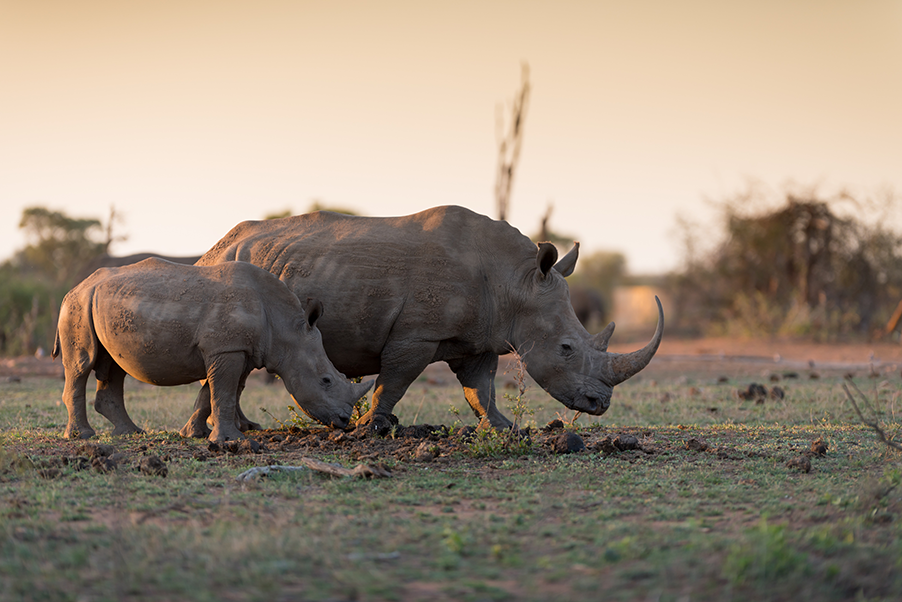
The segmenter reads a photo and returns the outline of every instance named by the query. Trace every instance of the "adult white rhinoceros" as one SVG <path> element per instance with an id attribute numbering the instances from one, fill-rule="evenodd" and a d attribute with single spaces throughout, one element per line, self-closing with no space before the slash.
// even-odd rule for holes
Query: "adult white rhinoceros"
<path id="1" fill-rule="evenodd" d="M 329 310 L 318 323 L 327 355 L 339 370 L 351 377 L 378 373 L 370 411 L 360 419 L 380 433 L 391 427 L 393 407 L 430 362 L 446 361 L 455 374 L 475 415 L 498 429 L 512 424 L 495 406 L 494 382 L 499 356 L 515 348 L 523 357 L 528 373 L 554 398 L 574 410 L 598 416 L 608 410 L 613 387 L 642 370 L 654 356 L 663 334 L 663 312 L 658 300 L 659 320 L 653 339 L 646 347 L 629 354 L 606 353 L 614 323 L 592 337 L 577 319 L 570 304 L 565 276 L 572 274 L 578 255 L 578 244 L 561 261 L 553 244 L 535 244 L 506 222 L 496 221 L 459 206 L 442 206 L 404 217 L 362 217 L 326 212 L 238 224 L 196 262 L 199 266 L 235 261 L 249 262 L 274 273 L 297 294 L 320 297 Z M 197 411 L 182 432 L 202 427 L 203 412 Z"/>
<path id="2" fill-rule="evenodd" d="M 208 267 L 175 264 L 159 259 L 148 259 L 128 267 L 99 269 L 69 292 L 62 301 L 53 358 L 61 353 L 66 376 L 63 396 L 68 412 L 67 437 L 91 438 L 95 433 L 87 421 L 85 393 L 86 383 L 92 369 L 98 380 L 94 408 L 114 424 L 114 435 L 141 432 L 125 411 L 123 385 L 125 374 L 154 385 L 179 385 L 207 379 L 211 398 L 214 427 L 208 438 L 216 441 L 243 438 L 237 423 L 237 404 L 247 376 L 254 369 L 264 367 L 280 376 L 297 404 L 312 417 L 335 428 L 347 426 L 355 403 L 371 385 L 351 383 L 335 369 L 323 350 L 321 335 L 315 325 L 323 310 L 320 301 L 308 300 L 306 306 L 274 275 L 247 263 L 232 263 Z"/>

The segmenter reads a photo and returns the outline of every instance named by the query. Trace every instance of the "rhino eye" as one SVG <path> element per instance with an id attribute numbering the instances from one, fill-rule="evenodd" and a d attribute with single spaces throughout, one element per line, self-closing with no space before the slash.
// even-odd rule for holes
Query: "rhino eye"
<path id="1" fill-rule="evenodd" d="M 328 376 L 324 376 L 321 380 L 322 385 L 327 387 L 332 385 L 332 378 Z"/>
<path id="2" fill-rule="evenodd" d="M 573 350 L 571 346 L 570 345 L 565 343 L 561 345 L 561 354 L 566 357 L 570 356 L 573 354 Z"/>

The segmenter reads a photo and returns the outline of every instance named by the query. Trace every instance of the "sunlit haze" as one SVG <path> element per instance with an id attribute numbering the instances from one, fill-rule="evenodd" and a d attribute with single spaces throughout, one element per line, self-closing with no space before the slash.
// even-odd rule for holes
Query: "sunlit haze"
<path id="1" fill-rule="evenodd" d="M 549 202 L 553 202 L 552 229 L 579 239 L 585 251 L 623 251 L 633 273 L 663 272 L 678 265 L 681 245 L 673 234 L 677 214 L 706 221 L 713 213 L 704 200 L 738 193 L 752 177 L 778 190 L 789 179 L 832 191 L 843 185 L 866 195 L 902 186 L 902 1 L 701 2 L 225 2 L 0 1 L 0 260 L 26 245 L 18 224 L 23 208 L 39 204 L 78 217 L 106 219 L 112 204 L 125 220 L 115 227 L 129 238 L 112 246 L 114 255 L 151 251 L 172 255 L 201 254 L 240 221 L 287 209 L 300 214 L 316 200 L 369 215 L 401 215 L 444 204 L 458 204 L 495 217 L 496 110 L 508 106 L 520 84 L 521 62 L 529 62 L 532 91 L 508 220 L 526 234 L 534 234 Z"/>

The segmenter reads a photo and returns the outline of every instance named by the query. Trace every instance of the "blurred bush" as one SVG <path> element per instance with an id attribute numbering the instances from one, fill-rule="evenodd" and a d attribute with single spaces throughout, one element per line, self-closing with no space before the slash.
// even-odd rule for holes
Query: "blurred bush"
<path id="1" fill-rule="evenodd" d="M 857 199 L 844 191 L 828 198 L 814 191 L 767 193 L 752 185 L 747 191 L 717 203 L 721 219 L 720 233 L 713 235 L 684 220 L 679 224 L 684 244 L 683 268 L 671 276 L 676 330 L 696 334 L 752 336 L 801 336 L 818 340 L 831 340 L 845 336 L 871 336 L 883 327 L 902 297 L 902 237 L 886 224 L 897 202 L 893 194 L 880 201 Z"/>

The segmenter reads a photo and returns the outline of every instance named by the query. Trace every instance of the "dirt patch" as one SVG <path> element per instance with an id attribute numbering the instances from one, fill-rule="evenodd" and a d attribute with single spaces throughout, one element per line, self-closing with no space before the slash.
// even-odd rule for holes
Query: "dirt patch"
<path id="1" fill-rule="evenodd" d="M 398 428 L 392 436 L 376 437 L 364 429 L 352 431 L 337 431 L 322 427 L 275 429 L 249 432 L 246 440 L 215 443 L 197 439 L 150 441 L 143 437 L 121 437 L 114 445 L 68 441 L 48 437 L 37 446 L 34 441 L 8 446 L 8 451 L 29 456 L 41 477 L 58 478 L 67 473 L 66 468 L 99 472 L 127 471 L 151 477 L 166 478 L 170 462 L 177 460 L 192 460 L 236 466 L 260 466 L 302 464 L 301 458 L 334 458 L 347 465 L 364 463 L 402 473 L 413 465 L 433 463 L 446 468 L 465 465 L 469 469 L 496 469 L 498 459 L 517 457 L 498 447 L 487 453 L 486 447 L 475 444 L 472 427 L 450 429 L 444 426 L 424 424 Z M 647 457 L 677 454 L 705 454 L 722 461 L 743 461 L 761 456 L 760 452 L 744 452 L 729 444 L 710 445 L 701 434 L 689 431 L 657 437 L 655 428 L 621 428 L 616 431 L 599 426 L 580 430 L 579 434 L 553 424 L 537 431 L 521 431 L 520 438 L 528 437 L 533 446 L 519 454 L 535 461 L 563 454 L 600 454 L 633 463 Z M 793 462 L 801 455 L 809 462 L 806 471 L 827 453 L 826 446 L 819 440 L 811 442 L 811 449 L 787 450 L 786 455 L 776 451 L 773 459 L 792 468 L 801 468 Z"/>

